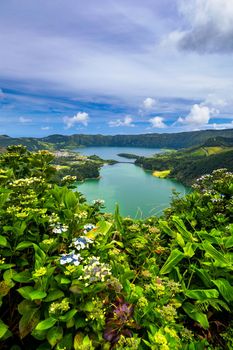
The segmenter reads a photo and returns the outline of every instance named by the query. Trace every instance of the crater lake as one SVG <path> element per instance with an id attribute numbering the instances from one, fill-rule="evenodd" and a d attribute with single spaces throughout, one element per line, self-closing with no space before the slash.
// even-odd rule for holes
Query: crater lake
<path id="1" fill-rule="evenodd" d="M 88 179 L 77 184 L 77 190 L 81 192 L 86 198 L 89 203 L 96 199 L 103 199 L 105 202 L 105 212 L 113 213 L 117 204 L 119 204 L 120 214 L 126 216 L 130 216 L 134 218 L 141 218 L 156 215 L 160 215 L 165 208 L 168 208 L 172 198 L 173 190 L 183 195 L 189 192 L 191 188 L 188 188 L 176 181 L 171 179 L 161 179 L 152 175 L 152 172 L 145 170 L 135 165 L 133 159 L 128 159 L 118 156 L 119 153 L 124 153 L 135 154 L 141 156 L 151 156 L 154 154 L 165 152 L 161 149 L 143 148 L 116 147 L 86 147 L 75 150 L 83 155 L 96 155 L 104 159 L 113 159 L 121 162 L 114 165 L 105 165 L 100 169 L 100 179 Z"/>

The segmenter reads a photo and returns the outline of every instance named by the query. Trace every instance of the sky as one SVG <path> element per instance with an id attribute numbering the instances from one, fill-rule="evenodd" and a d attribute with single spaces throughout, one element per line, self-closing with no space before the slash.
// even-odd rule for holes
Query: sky
<path id="1" fill-rule="evenodd" d="M 40 137 L 58 133 L 68 135 L 77 133 L 94 134 L 127 134 L 175 132 L 206 129 L 216 129 L 233 128 L 233 0 L 93 0 L 1 0 L 0 5 L 0 133 L 15 137 L 24 136 Z"/>

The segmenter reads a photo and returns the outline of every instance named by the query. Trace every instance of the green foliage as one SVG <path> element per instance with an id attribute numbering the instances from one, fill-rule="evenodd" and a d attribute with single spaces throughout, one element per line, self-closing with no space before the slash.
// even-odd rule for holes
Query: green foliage
<path id="1" fill-rule="evenodd" d="M 156 177 L 156 173 L 160 174 L 166 173 L 168 168 L 170 170 L 167 175 L 169 178 L 174 178 L 187 185 L 191 185 L 194 181 L 202 175 L 211 173 L 213 170 L 226 167 L 229 171 L 233 171 L 233 154 L 232 141 L 229 147 L 195 147 L 172 152 L 169 152 L 156 155 L 152 157 L 137 157 L 135 164 L 141 166 L 146 169 L 153 171 Z"/>
<path id="2" fill-rule="evenodd" d="M 232 260 L 233 236 L 232 213 L 233 175 L 221 169 L 198 181 L 193 193 L 182 199 L 174 199 L 171 207 L 162 218 L 151 217 L 143 221 L 120 217 L 118 206 L 113 216 L 101 213 L 99 203 L 89 207 L 78 192 L 56 183 L 52 156 L 48 151 L 30 152 L 23 147 L 13 146 L 0 157 L 0 224 L 0 305 L 1 309 L 0 330 L 1 349 L 31 349 L 31 343 L 35 349 L 84 349 L 143 349 L 168 350 L 172 349 L 199 350 L 232 348 L 232 332 L 229 322 L 233 307 L 233 293 Z"/>

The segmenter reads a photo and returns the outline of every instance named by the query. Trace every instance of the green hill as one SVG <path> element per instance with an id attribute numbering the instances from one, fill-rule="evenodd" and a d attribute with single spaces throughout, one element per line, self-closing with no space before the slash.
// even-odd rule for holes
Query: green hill
<path id="1" fill-rule="evenodd" d="M 6 147 L 9 145 L 14 145 L 21 144 L 27 146 L 30 150 L 43 149 L 50 149 L 73 148 L 85 146 L 107 146 L 130 147 L 142 147 L 163 148 L 178 149 L 191 147 L 203 144 L 208 141 L 212 146 L 218 143 L 218 138 L 225 145 L 233 144 L 233 129 L 228 129 L 224 130 L 206 130 L 189 132 L 173 133 L 165 133 L 161 134 L 157 133 L 133 135 L 92 135 L 76 134 L 68 136 L 56 134 L 41 138 L 28 138 L 24 137 L 20 138 L 12 138 L 6 135 L 0 136 L 0 147 Z"/>
<path id="2" fill-rule="evenodd" d="M 225 168 L 229 171 L 233 171 L 233 148 L 229 147 L 216 146 L 210 147 L 206 147 L 196 147 L 173 152 L 169 152 L 164 154 L 160 154 L 153 157 L 145 158 L 147 157 L 138 157 L 135 162 L 136 165 L 139 165 L 146 169 L 154 171 L 161 171 L 170 170 L 168 177 L 174 178 L 187 185 L 192 184 L 194 180 L 205 174 L 211 173 L 214 169 Z"/>

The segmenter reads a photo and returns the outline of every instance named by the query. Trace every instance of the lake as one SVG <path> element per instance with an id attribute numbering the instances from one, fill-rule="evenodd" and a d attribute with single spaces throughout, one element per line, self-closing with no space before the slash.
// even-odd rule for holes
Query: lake
<path id="1" fill-rule="evenodd" d="M 169 179 L 160 179 L 152 176 L 151 172 L 145 170 L 140 167 L 134 165 L 132 160 L 117 156 L 118 153 L 131 153 L 141 155 L 150 156 L 164 151 L 157 149 L 140 148 L 118 147 L 88 147 L 75 150 L 84 155 L 91 155 L 95 154 L 99 156 L 103 159 L 115 159 L 124 162 L 113 165 L 107 165 L 101 168 L 100 173 L 100 179 L 90 179 L 78 184 L 78 190 L 83 193 L 89 202 L 95 199 L 105 199 L 105 211 L 113 213 L 117 202 L 120 207 L 120 215 L 140 218 L 155 215 L 160 215 L 165 208 L 169 207 L 171 201 L 173 189 L 174 190 L 184 195 L 191 190 L 176 181 Z M 130 163 L 125 163 L 129 161 Z"/>

